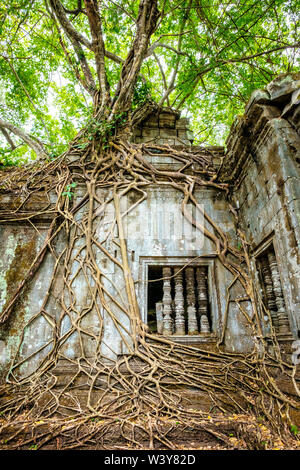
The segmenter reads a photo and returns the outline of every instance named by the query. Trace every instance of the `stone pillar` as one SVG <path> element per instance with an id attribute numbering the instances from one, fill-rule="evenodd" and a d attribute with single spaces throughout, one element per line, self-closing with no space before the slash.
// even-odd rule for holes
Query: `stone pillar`
<path id="1" fill-rule="evenodd" d="M 282 334 L 289 334 L 290 332 L 289 323 L 285 308 L 285 305 L 281 285 L 279 273 L 276 258 L 274 252 L 269 252 L 268 255 L 269 264 L 273 283 L 273 287 L 277 309 L 278 325 L 278 332 Z"/>
<path id="2" fill-rule="evenodd" d="M 172 273 L 170 267 L 164 267 L 163 270 L 163 327 L 163 335 L 173 335 L 173 327 L 172 310 L 171 285 L 170 278 Z"/>
<path id="3" fill-rule="evenodd" d="M 182 268 L 178 267 L 174 267 L 175 281 L 175 296 L 174 300 L 175 306 L 175 335 L 185 335 L 185 328 L 184 307 L 183 284 L 183 279 Z"/>
<path id="4" fill-rule="evenodd" d="M 195 292 L 194 267 L 186 267 L 185 271 L 187 304 L 188 324 L 188 334 L 193 335 L 198 334 L 198 327 L 196 313 L 196 309 L 195 302 L 196 304 Z"/>
<path id="5" fill-rule="evenodd" d="M 266 293 L 267 308 L 269 309 L 271 317 L 272 323 L 276 332 L 278 329 L 278 321 L 276 301 L 274 292 L 271 272 L 267 257 L 261 258 L 262 275 Z"/>
<path id="6" fill-rule="evenodd" d="M 210 333 L 210 330 L 208 318 L 208 302 L 206 272 L 206 266 L 201 266 L 196 268 L 196 272 L 198 292 L 198 308 L 200 320 L 200 325 L 201 333 Z"/>
<path id="7" fill-rule="evenodd" d="M 157 332 L 158 334 L 162 334 L 163 332 L 163 304 L 162 302 L 158 302 L 155 304 L 156 310 L 156 316 Z"/>

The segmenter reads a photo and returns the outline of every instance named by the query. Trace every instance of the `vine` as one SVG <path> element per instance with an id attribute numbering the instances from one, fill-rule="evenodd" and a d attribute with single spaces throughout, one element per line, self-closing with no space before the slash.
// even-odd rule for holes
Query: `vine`
<path id="1" fill-rule="evenodd" d="M 272 431 L 273 443 L 278 437 L 285 442 L 298 437 L 290 413 L 291 409 L 299 409 L 299 401 L 280 390 L 274 378 L 274 371 L 280 370 L 290 379 L 299 395 L 295 380 L 295 368 L 282 359 L 275 332 L 271 331 L 275 354 L 269 354 L 261 329 L 260 310 L 271 317 L 263 304 L 252 278 L 248 243 L 240 230 L 240 248 L 231 246 L 226 235 L 199 205 L 194 194 L 196 187 L 212 187 L 228 193 L 228 185 L 219 182 L 210 155 L 186 149 L 131 143 L 113 132 L 123 119 L 121 114 L 116 121 L 105 126 L 101 120 L 79 134 L 65 154 L 49 162 L 38 162 L 26 167 L 3 172 L 1 186 L 3 191 L 26 194 L 26 200 L 39 191 L 56 192 L 56 206 L 24 214 L 22 202 L 13 215 L 15 220 L 32 220 L 41 213 L 53 215 L 53 219 L 43 246 L 26 275 L 3 310 L 0 320 L 4 327 L 18 300 L 40 267 L 47 253 L 54 260 L 52 276 L 41 308 L 24 327 L 20 343 L 5 382 L 0 388 L 2 421 L 0 426 L 1 448 L 42 448 L 53 445 L 63 449 L 82 448 L 96 445 L 105 449 L 112 438 L 124 440 L 132 448 L 177 448 L 171 437 L 179 427 L 209 434 L 225 448 L 235 447 L 224 425 L 228 411 L 242 417 L 235 427 L 235 433 L 247 448 L 260 448 L 261 444 L 247 428 L 249 417 L 262 417 Z M 175 343 L 165 337 L 151 334 L 141 318 L 125 240 L 122 235 L 124 214 L 121 210 L 121 200 L 133 189 L 141 196 L 128 210 L 127 214 L 147 197 L 146 188 L 157 185 L 170 186 L 183 194 L 182 212 L 192 224 L 214 243 L 218 259 L 234 278 L 227 288 L 227 297 L 222 334 L 216 352 Z M 223 346 L 232 288 L 239 281 L 247 299 L 251 301 L 252 315 L 248 315 L 237 298 L 235 303 L 251 327 L 256 342 L 253 351 L 247 355 L 225 352 Z M 22 342 L 28 330 L 38 318 L 43 318 L 52 330 L 49 339 L 40 349 L 42 359 L 37 369 L 24 378 L 19 372 L 35 356 L 36 352 L 24 358 L 21 354 Z M 104 331 L 106 321 L 112 322 L 128 352 L 109 362 L 102 350 L 111 346 L 105 342 Z M 205 394 L 212 400 L 215 415 L 194 409 L 183 400 L 181 393 L 187 386 Z M 124 279 L 125 291 L 114 285 L 116 296 L 111 294 L 107 284 L 112 282 L 98 264 L 96 254 L 98 250 Z M 182 166 L 176 171 L 157 170 L 146 157 L 158 154 L 174 157 Z M 108 203 L 114 204 L 114 218 L 105 238 L 100 241 L 95 228 L 103 225 L 103 212 Z M 83 310 L 78 307 L 74 282 L 82 278 L 88 287 L 90 301 Z M 72 370 L 72 375 L 64 387 L 58 388 L 55 370 L 61 360 Z M 78 337 L 79 353 L 76 359 L 69 359 L 64 347 L 74 334 Z M 203 213 L 206 225 L 199 224 L 187 209 L 188 202 Z M 93 360 L 85 354 L 85 342 L 88 337 L 96 345 Z M 91 331 L 84 320 L 91 311 L 96 316 L 97 328 Z M 72 190 L 77 186 L 84 186 L 83 196 L 77 201 Z M 76 394 L 84 386 L 87 391 L 85 403 L 79 401 Z M 107 236 L 121 255 L 114 255 L 106 246 Z M 67 242 L 62 251 L 57 250 L 57 241 L 62 235 Z M 64 280 L 64 287 L 53 297 L 58 278 Z M 69 157 L 76 158 L 76 172 L 71 170 L 67 163 Z M 0 223 L 11 220 L 11 215 L 4 211 L 0 215 Z M 59 315 L 53 313 L 53 300 L 59 308 Z M 106 200 L 100 196 L 102 189 L 109 191 Z M 67 320 L 70 327 L 66 331 L 62 328 Z M 187 171 L 192 164 L 199 170 Z"/>

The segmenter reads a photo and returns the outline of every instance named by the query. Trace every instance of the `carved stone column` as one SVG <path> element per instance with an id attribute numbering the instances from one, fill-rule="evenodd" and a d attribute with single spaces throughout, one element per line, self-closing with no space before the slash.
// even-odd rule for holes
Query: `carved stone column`
<path id="1" fill-rule="evenodd" d="M 198 308 L 200 319 L 200 325 L 201 333 L 210 333 L 210 330 L 208 318 L 208 302 L 207 289 L 206 270 L 206 266 L 201 266 L 196 269 L 197 284 L 198 292 Z"/>
<path id="2" fill-rule="evenodd" d="M 156 310 L 156 316 L 157 332 L 158 334 L 162 334 L 163 332 L 163 304 L 162 302 L 158 302 L 155 304 Z"/>
<path id="3" fill-rule="evenodd" d="M 185 328 L 184 307 L 183 284 L 183 279 L 182 268 L 178 267 L 174 267 L 175 281 L 175 296 L 174 300 L 175 306 L 175 335 L 185 335 Z"/>
<path id="4" fill-rule="evenodd" d="M 261 261 L 262 275 L 265 288 L 266 296 L 267 306 L 270 312 L 272 323 L 276 332 L 278 329 L 278 321 L 276 301 L 274 292 L 273 287 L 272 277 L 270 267 L 267 258 L 262 258 Z"/>
<path id="5" fill-rule="evenodd" d="M 278 325 L 278 329 L 279 333 L 286 334 L 290 333 L 289 323 L 285 308 L 285 304 L 282 291 L 279 273 L 277 263 L 274 252 L 269 252 L 268 255 L 269 264 L 273 283 L 273 288 L 275 296 L 275 300 L 277 308 Z"/>
<path id="6" fill-rule="evenodd" d="M 187 303 L 188 325 L 188 334 L 193 335 L 198 334 L 198 327 L 196 313 L 196 307 L 195 305 L 196 301 L 195 292 L 194 269 L 193 267 L 187 267 L 185 270 L 186 289 Z"/>
<path id="7" fill-rule="evenodd" d="M 172 311 L 171 284 L 170 279 L 172 272 L 170 267 L 164 267 L 163 270 L 163 325 L 163 335 L 169 336 L 173 334 L 173 327 Z"/>

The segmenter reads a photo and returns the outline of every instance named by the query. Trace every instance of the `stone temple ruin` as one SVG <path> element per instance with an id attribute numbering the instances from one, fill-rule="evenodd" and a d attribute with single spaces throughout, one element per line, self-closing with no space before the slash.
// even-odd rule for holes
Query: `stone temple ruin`
<path id="1" fill-rule="evenodd" d="M 243 114 L 233 125 L 224 147 L 195 147 L 188 120 L 167 109 L 152 114 L 135 130 L 132 138 L 134 142 L 186 148 L 204 157 L 211 156 L 220 182 L 228 184 L 229 192 L 205 185 L 195 188 L 194 197 L 207 215 L 220 227 L 236 250 L 240 250 L 238 234 L 241 229 L 250 245 L 251 263 L 254 281 L 259 285 L 262 302 L 271 313 L 271 321 L 261 308 L 259 312 L 263 337 L 267 342 L 272 328 L 289 361 L 293 343 L 300 335 L 300 189 L 299 178 L 300 152 L 300 76 L 285 76 L 273 81 L 265 90 L 254 92 Z M 153 182 L 140 192 L 133 190 L 126 193 L 123 210 L 126 243 L 142 320 L 153 334 L 166 336 L 176 342 L 209 349 L 222 342 L 226 351 L 246 353 L 252 350 L 256 341 L 246 316 L 251 314 L 251 303 L 240 283 L 236 282 L 232 273 L 225 269 L 216 255 L 214 243 L 201 231 L 184 222 L 180 208 L 184 195 L 174 187 Z M 124 280 L 113 263 L 100 248 L 95 257 L 103 275 L 106 292 L 106 308 L 114 309 L 115 319 L 107 315 L 104 305 L 100 306 L 104 326 L 101 345 L 97 345 L 93 333 L 99 329 L 98 312 L 90 308 L 91 298 L 86 275 L 74 276 L 80 264 L 80 241 L 75 241 L 70 254 L 73 259 L 74 272 L 68 273 L 68 279 L 74 298 L 62 293 L 62 278 L 57 277 L 51 288 L 51 295 L 45 296 L 51 282 L 55 259 L 43 249 L 48 229 L 52 221 L 56 194 L 39 191 L 28 197 L 0 189 L 0 315 L 5 312 L 31 265 L 42 250 L 44 257 L 39 269 L 25 288 L 8 317 L 2 315 L 0 327 L 0 363 L 3 380 L 9 370 L 16 377 L 26 377 L 39 368 L 51 349 L 52 323 L 48 313 L 59 316 L 62 306 L 58 298 L 67 304 L 73 303 L 73 311 L 79 315 L 86 334 L 83 345 L 76 332 L 68 336 L 72 319 L 65 315 L 60 323 L 63 357 L 58 361 L 57 369 L 61 374 L 67 366 L 67 359 L 75 362 L 84 349 L 86 357 L 92 358 L 99 346 L 104 358 L 109 361 L 127 353 L 127 346 L 131 341 L 129 320 L 111 299 L 124 292 Z M 110 227 L 113 213 L 110 190 L 100 188 L 96 196 L 105 203 L 98 209 L 103 225 L 95 228 L 98 239 L 105 240 L 105 250 L 117 260 L 120 253 L 118 244 L 112 242 L 109 230 L 105 233 L 105 226 Z M 155 149 L 146 155 L 149 163 L 158 169 L 176 173 L 183 163 Z M 77 159 L 69 157 L 68 167 L 77 185 L 73 193 L 77 205 L 84 196 Z M 56 253 L 63 253 L 67 242 L 63 233 L 59 234 L 55 242 Z M 209 222 L 200 211 L 190 208 L 199 224 L 205 228 Z M 197 164 L 193 163 L 185 168 L 186 174 L 197 174 Z M 88 209 L 84 206 L 75 214 L 79 221 Z M 228 286 L 232 286 L 228 300 Z"/>

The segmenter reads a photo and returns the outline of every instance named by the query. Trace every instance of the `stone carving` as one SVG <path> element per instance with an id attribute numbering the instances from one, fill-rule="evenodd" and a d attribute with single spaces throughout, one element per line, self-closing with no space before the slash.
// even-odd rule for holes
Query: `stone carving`
<path id="1" fill-rule="evenodd" d="M 206 270 L 206 266 L 197 267 L 196 272 L 198 292 L 198 310 L 200 318 L 200 325 L 201 333 L 209 333 L 210 329 L 208 319 L 208 306 L 207 289 Z"/>
<path id="2" fill-rule="evenodd" d="M 289 323 L 285 308 L 285 304 L 282 291 L 279 273 L 276 258 L 274 253 L 271 250 L 268 254 L 269 265 L 270 267 L 273 284 L 273 287 L 277 309 L 278 325 L 278 332 L 282 334 L 289 334 L 290 332 Z"/>
<path id="3" fill-rule="evenodd" d="M 173 329 L 172 308 L 171 285 L 170 278 L 172 274 L 171 268 L 167 267 L 164 267 L 163 270 L 163 323 L 163 335 L 173 335 Z"/>
<path id="4" fill-rule="evenodd" d="M 207 315 L 201 315 L 200 320 L 200 325 L 201 333 L 209 334 L 210 332 L 210 328 L 208 319 Z"/>
<path id="5" fill-rule="evenodd" d="M 182 268 L 178 267 L 174 267 L 175 281 L 175 296 L 174 300 L 175 306 L 175 335 L 185 335 L 185 328 L 184 307 L 183 284 Z"/>
<path id="6" fill-rule="evenodd" d="M 270 312 L 272 323 L 276 332 L 278 329 L 278 321 L 276 301 L 274 292 L 273 288 L 273 284 L 271 272 L 267 257 L 263 257 L 261 260 L 261 268 L 263 280 L 265 288 L 267 306 Z"/>
<path id="7" fill-rule="evenodd" d="M 156 310 L 156 314 L 157 332 L 158 334 L 162 334 L 163 332 L 163 304 L 162 302 L 158 302 L 155 304 Z"/>
<path id="8" fill-rule="evenodd" d="M 172 278 L 173 269 L 170 267 L 162 267 L 163 277 L 163 297 L 162 302 L 156 303 L 157 332 L 166 336 L 173 335 L 196 335 L 200 333 L 206 334 L 210 334 L 210 326 L 208 316 L 208 297 L 207 274 L 207 267 L 205 266 L 183 268 L 178 266 L 174 268 L 174 277 Z M 176 292 L 172 300 L 171 287 L 173 284 Z M 184 289 L 183 279 L 185 279 L 185 294 Z M 196 301 L 198 302 L 198 312 L 197 314 Z M 195 274 L 196 272 L 197 288 L 195 282 Z M 186 318 L 187 320 L 187 329 L 186 326 Z"/>
<path id="9" fill-rule="evenodd" d="M 195 292 L 194 267 L 187 267 L 185 270 L 186 290 L 187 304 L 188 326 L 188 334 L 193 335 L 198 333 L 198 327 L 196 313 L 196 307 L 195 305 L 196 301 Z"/>

